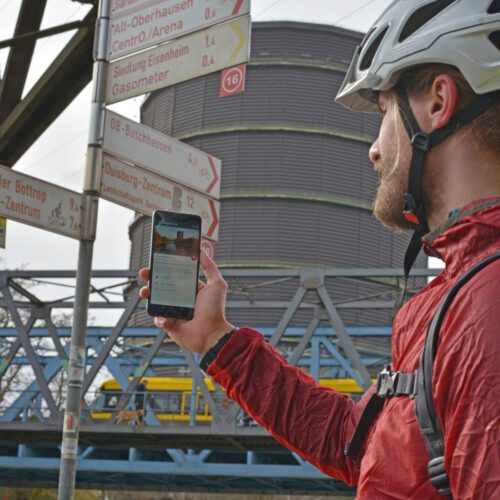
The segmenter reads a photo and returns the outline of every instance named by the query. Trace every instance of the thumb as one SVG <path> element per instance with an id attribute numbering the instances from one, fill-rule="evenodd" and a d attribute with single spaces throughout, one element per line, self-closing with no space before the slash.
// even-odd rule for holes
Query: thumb
<path id="1" fill-rule="evenodd" d="M 208 255 L 205 251 L 200 251 L 200 264 L 208 282 L 213 281 L 221 280 L 223 279 L 216 264 Z"/>

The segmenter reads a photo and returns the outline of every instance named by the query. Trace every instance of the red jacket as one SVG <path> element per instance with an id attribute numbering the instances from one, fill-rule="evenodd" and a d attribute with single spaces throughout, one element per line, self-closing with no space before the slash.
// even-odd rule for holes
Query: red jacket
<path id="1" fill-rule="evenodd" d="M 356 462 L 344 457 L 344 447 L 373 388 L 368 391 L 359 404 L 332 390 L 318 386 L 315 381 L 302 371 L 287 364 L 279 354 L 265 342 L 263 336 L 250 328 L 240 328 L 223 348 L 207 371 L 235 401 L 280 442 L 329 475 L 358 486 L 358 499 L 441 499 L 428 481 L 427 468 L 428 456 L 414 413 L 414 402 L 407 397 L 389 398 L 368 435 L 361 458 Z M 496 261 L 465 284 L 451 305 L 442 324 L 433 380 L 434 397 L 445 440 L 445 462 L 454 499 L 500 499 L 500 261 Z M 431 242 L 432 234 L 426 243 L 427 251 L 441 256 L 446 264 L 445 269 L 400 310 L 393 324 L 392 347 L 392 366 L 395 371 L 416 371 L 428 324 L 444 293 L 467 268 L 500 248 L 500 199 L 494 205 L 483 209 L 475 203 L 475 213 L 467 214 L 471 207 L 465 207 Z"/>

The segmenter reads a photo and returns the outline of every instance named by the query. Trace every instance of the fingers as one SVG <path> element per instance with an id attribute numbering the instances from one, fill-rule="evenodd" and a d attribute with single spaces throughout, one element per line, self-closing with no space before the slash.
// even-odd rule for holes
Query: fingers
<path id="1" fill-rule="evenodd" d="M 200 251 L 200 263 L 203 271 L 206 277 L 208 282 L 215 281 L 224 281 L 214 261 L 209 257 L 205 251 Z"/>
<path id="2" fill-rule="evenodd" d="M 203 281 L 199 280 L 198 283 L 198 292 L 200 291 L 207 286 Z"/>
<path id="3" fill-rule="evenodd" d="M 166 330 L 173 327 L 176 323 L 178 319 L 172 318 L 158 317 L 154 317 L 154 322 L 157 327 L 161 329 L 165 329 Z"/>
<path id="4" fill-rule="evenodd" d="M 148 281 L 150 278 L 150 269 L 149 267 L 145 267 L 140 269 L 138 274 L 140 279 L 144 281 Z"/>
<path id="5" fill-rule="evenodd" d="M 166 318 L 160 317 L 154 317 L 154 322 L 156 327 L 161 328 L 166 328 L 166 324 L 168 324 L 168 320 Z"/>
<path id="6" fill-rule="evenodd" d="M 149 267 L 145 267 L 140 269 L 138 274 L 140 279 L 143 281 L 148 281 L 150 278 L 150 269 Z M 140 289 L 140 290 L 139 294 L 142 299 L 146 299 L 150 297 L 150 292 L 149 287 L 145 286 Z"/>

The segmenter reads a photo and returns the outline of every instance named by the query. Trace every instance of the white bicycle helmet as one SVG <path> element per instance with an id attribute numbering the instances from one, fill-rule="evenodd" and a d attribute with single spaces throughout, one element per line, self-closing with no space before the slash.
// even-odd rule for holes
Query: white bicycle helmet
<path id="1" fill-rule="evenodd" d="M 402 213 L 408 225 L 414 232 L 404 259 L 405 280 L 401 300 L 402 304 L 409 272 L 421 248 L 423 235 L 428 231 L 426 209 L 423 199 L 422 184 L 426 155 L 433 148 L 500 101 L 500 0 L 394 0 L 371 28 L 358 48 L 336 99 L 337 102 L 355 111 L 377 112 L 378 91 L 394 89 L 398 99 L 399 112 L 411 143 L 412 149 L 407 190 L 402 201 Z M 402 73 L 416 66 L 432 63 L 448 64 L 459 69 L 476 94 L 475 98 L 453 116 L 447 125 L 428 134 L 422 131 L 412 111 L 404 84 L 398 82 Z M 442 491 L 449 491 L 448 479 L 445 472 L 439 480 L 442 484 Z"/>
<path id="2" fill-rule="evenodd" d="M 477 95 L 500 90 L 500 0 L 394 0 L 376 21 L 355 53 L 353 60 L 336 98 L 337 102 L 355 111 L 377 112 L 376 91 L 387 90 L 394 87 L 403 71 L 420 64 L 441 63 L 452 65 L 459 69 Z"/>

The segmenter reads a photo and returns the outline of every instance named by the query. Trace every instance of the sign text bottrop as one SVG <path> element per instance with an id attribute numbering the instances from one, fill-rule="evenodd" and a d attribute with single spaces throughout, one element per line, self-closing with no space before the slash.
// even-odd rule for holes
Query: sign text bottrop
<path id="1" fill-rule="evenodd" d="M 0 215 L 19 222 L 25 223 L 54 232 L 79 239 L 81 234 L 81 215 L 82 195 L 77 193 L 2 166 L 0 166 Z"/>

